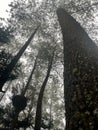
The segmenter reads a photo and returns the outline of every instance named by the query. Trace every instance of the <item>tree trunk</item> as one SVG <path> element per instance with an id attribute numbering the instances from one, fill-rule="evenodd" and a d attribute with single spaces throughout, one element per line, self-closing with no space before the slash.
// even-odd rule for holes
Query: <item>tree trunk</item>
<path id="1" fill-rule="evenodd" d="M 60 8 L 57 11 L 57 13 L 58 19 L 60 24 L 63 36 L 64 54 L 64 96 L 65 100 L 66 120 L 66 130 L 97 130 L 98 128 L 98 48 L 93 41 L 92 41 L 84 30 L 74 18 L 67 13 L 64 9 Z"/>
<path id="2" fill-rule="evenodd" d="M 25 95 L 26 92 L 29 87 L 30 83 L 32 79 L 33 74 L 36 67 L 38 55 L 35 60 L 34 67 L 32 69 L 31 73 L 29 77 L 26 85 L 24 89 L 21 94 L 21 95 Z"/>
<path id="3" fill-rule="evenodd" d="M 41 129 L 41 125 L 42 111 L 42 102 L 45 88 L 50 74 L 52 68 L 52 64 L 54 55 L 54 51 L 53 54 L 50 60 L 48 67 L 47 74 L 42 85 L 40 90 L 38 99 L 37 104 L 36 113 L 35 122 L 35 126 L 34 130 L 40 130 Z"/>
<path id="4" fill-rule="evenodd" d="M 15 130 L 15 128 L 17 125 L 19 112 L 17 111 L 15 111 L 15 113 L 14 117 L 12 121 L 11 128 L 10 127 L 11 130 Z"/>
<path id="5" fill-rule="evenodd" d="M 0 92 L 2 92 L 2 88 L 5 83 L 7 80 L 10 74 L 15 66 L 22 55 L 30 43 L 33 38 L 35 34 L 38 29 L 38 26 L 33 33 L 32 33 L 30 37 L 19 51 L 16 56 L 15 56 L 11 62 L 7 67 L 2 75 L 1 74 L 0 81 Z"/>

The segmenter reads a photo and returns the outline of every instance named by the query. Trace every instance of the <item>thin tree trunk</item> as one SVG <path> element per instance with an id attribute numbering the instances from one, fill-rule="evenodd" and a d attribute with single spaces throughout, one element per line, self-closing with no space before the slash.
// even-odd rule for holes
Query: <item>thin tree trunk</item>
<path id="1" fill-rule="evenodd" d="M 34 66 L 29 77 L 26 85 L 22 93 L 20 94 L 23 96 L 24 96 L 29 86 L 32 79 L 32 76 L 36 67 L 37 61 L 38 56 L 37 55 L 35 61 Z M 18 120 L 18 116 L 19 112 L 16 111 L 15 116 L 12 122 L 11 130 L 14 130 L 15 128 L 15 126 Z M 29 116 L 28 115 L 28 117 L 29 117 Z"/>
<path id="2" fill-rule="evenodd" d="M 36 67 L 37 61 L 38 56 L 37 55 L 35 61 L 34 66 L 29 77 L 26 85 L 22 93 L 20 94 L 24 96 L 29 86 L 32 79 L 32 76 Z M 15 126 L 16 122 L 17 124 L 18 118 L 18 114 L 20 114 L 16 112 L 15 117 L 12 122 L 12 125 L 11 130 L 14 130 Z M 28 117 L 29 117 L 29 116 L 28 115 Z M 17 117 L 17 118 L 16 119 L 16 117 Z"/>
<path id="3" fill-rule="evenodd" d="M 34 130 L 40 130 L 41 129 L 41 125 L 42 111 L 42 102 L 45 88 L 50 74 L 52 68 L 52 64 L 54 55 L 54 51 L 53 54 L 49 63 L 48 67 L 47 74 L 41 87 L 38 98 L 36 112 L 35 122 L 35 126 Z"/>
<path id="4" fill-rule="evenodd" d="M 15 130 L 15 128 L 17 125 L 19 112 L 17 111 L 15 111 L 15 115 L 13 120 L 12 121 L 11 128 L 9 129 L 14 130 Z"/>
<path id="5" fill-rule="evenodd" d="M 0 90 L 2 93 L 2 88 L 5 83 L 7 80 L 10 74 L 15 66 L 22 55 L 30 43 L 34 36 L 39 27 L 37 27 L 33 33 L 32 33 L 30 37 L 19 51 L 16 56 L 15 56 L 11 62 L 7 67 L 2 75 L 1 74 L 0 81 Z"/>
<path id="6" fill-rule="evenodd" d="M 29 86 L 32 79 L 33 74 L 36 67 L 38 55 L 35 60 L 34 66 L 29 77 L 26 85 L 22 93 L 22 95 L 26 95 L 25 94 Z"/>
<path id="7" fill-rule="evenodd" d="M 66 116 L 66 130 L 97 130 L 98 128 L 98 113 L 95 112 L 98 110 L 98 48 L 95 44 L 89 37 L 82 27 L 63 9 L 59 8 L 57 11 L 58 18 L 61 28 L 63 36 L 64 50 L 64 92 Z"/>

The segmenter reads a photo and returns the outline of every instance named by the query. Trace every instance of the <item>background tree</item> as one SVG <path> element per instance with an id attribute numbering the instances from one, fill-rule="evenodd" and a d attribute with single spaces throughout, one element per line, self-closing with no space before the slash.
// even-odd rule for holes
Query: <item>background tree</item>
<path id="1" fill-rule="evenodd" d="M 5 83 L 9 77 L 10 74 L 17 63 L 19 59 L 27 47 L 30 43 L 32 39 L 32 37 L 33 39 L 35 32 L 36 34 L 37 28 L 32 34 L 25 44 L 24 45 L 17 54 L 12 60 L 10 64 L 8 64 L 8 65 L 4 71 L 1 75 L 0 80 L 0 89 L 2 93 L 2 88 Z"/>
<path id="2" fill-rule="evenodd" d="M 54 55 L 54 51 L 53 49 L 52 55 L 49 56 L 48 54 L 48 56 L 49 60 L 47 73 L 42 85 L 39 93 L 37 104 L 36 113 L 35 124 L 35 128 L 33 129 L 37 130 L 40 130 L 41 129 L 41 125 L 42 113 L 42 102 L 45 88 L 48 81 L 49 76 L 52 68 L 52 64 Z"/>
<path id="3" fill-rule="evenodd" d="M 4 50 L 3 49 L 0 53 L 0 77 L 1 77 L 8 65 L 10 63 L 14 56 L 8 52 L 7 52 Z M 20 65 L 21 67 L 21 63 L 18 63 L 15 67 L 11 74 L 9 76 L 7 80 L 7 81 L 11 81 L 17 79 L 21 72 Z M 7 87 L 7 89 L 8 89 L 8 88 Z"/>

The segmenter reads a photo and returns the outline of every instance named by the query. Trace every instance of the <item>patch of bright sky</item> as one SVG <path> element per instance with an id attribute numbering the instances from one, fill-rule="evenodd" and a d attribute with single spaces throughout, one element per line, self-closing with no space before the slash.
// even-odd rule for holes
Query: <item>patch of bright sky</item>
<path id="1" fill-rule="evenodd" d="M 0 17 L 3 18 L 8 18 L 9 17 L 9 13 L 5 11 L 10 9 L 8 5 L 14 0 L 1 0 L 0 3 Z"/>

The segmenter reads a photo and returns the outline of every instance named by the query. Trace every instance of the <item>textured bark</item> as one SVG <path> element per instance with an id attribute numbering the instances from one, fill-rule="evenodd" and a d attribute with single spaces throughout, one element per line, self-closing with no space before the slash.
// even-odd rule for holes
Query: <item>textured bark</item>
<path id="1" fill-rule="evenodd" d="M 92 41 L 84 30 L 76 20 L 71 16 L 63 9 L 59 8 L 57 12 L 58 19 L 60 24 L 63 36 L 64 54 L 64 89 L 66 117 L 66 130 L 97 130 L 98 128 L 98 48 L 94 42 Z"/>
<path id="2" fill-rule="evenodd" d="M 41 125 L 42 111 L 42 102 L 45 88 L 48 81 L 49 76 L 52 68 L 52 65 L 54 54 L 53 52 L 53 56 L 52 56 L 48 66 L 47 74 L 41 87 L 38 98 L 36 112 L 35 122 L 35 126 L 34 130 L 40 130 L 41 129 Z"/>
<path id="3" fill-rule="evenodd" d="M 34 32 L 33 32 L 29 38 L 23 46 L 19 51 L 16 56 L 15 56 L 11 62 L 7 67 L 2 75 L 1 74 L 0 81 L 0 92 L 2 92 L 2 88 L 5 83 L 7 80 L 10 74 L 15 66 L 22 55 L 30 43 L 33 38 L 35 34 L 38 29 L 38 27 L 37 27 Z"/>

